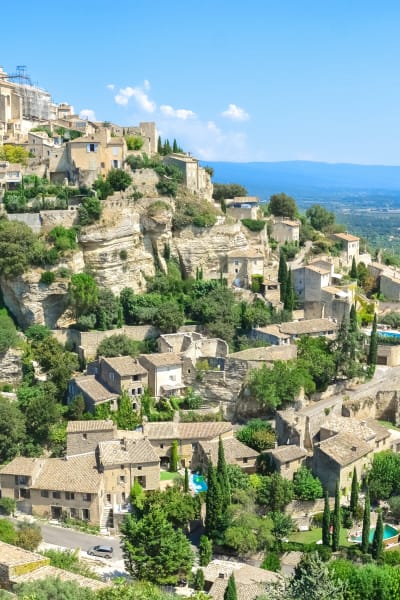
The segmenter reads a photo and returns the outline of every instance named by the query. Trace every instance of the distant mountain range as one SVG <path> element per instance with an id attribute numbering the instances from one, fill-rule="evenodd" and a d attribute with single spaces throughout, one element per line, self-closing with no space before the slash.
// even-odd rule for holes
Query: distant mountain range
<path id="1" fill-rule="evenodd" d="M 353 202 L 355 196 L 368 194 L 400 197 L 400 166 L 361 165 L 341 163 L 335 164 L 305 161 L 288 161 L 284 162 L 256 162 L 244 163 L 222 162 L 212 162 L 202 163 L 213 167 L 214 171 L 213 181 L 220 183 L 238 183 L 244 186 L 250 195 L 257 195 L 262 200 L 267 200 L 272 193 L 285 192 L 295 197 L 296 201 L 315 201 L 316 197 L 328 201 L 343 200 L 346 195 L 350 196 Z"/>

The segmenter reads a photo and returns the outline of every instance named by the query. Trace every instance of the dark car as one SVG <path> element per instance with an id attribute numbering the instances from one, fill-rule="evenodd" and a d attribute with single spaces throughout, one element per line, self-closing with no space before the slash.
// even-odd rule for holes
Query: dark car
<path id="1" fill-rule="evenodd" d="M 106 558 L 111 559 L 113 555 L 113 547 L 109 546 L 101 545 L 91 546 L 87 551 L 87 554 L 90 555 Z"/>

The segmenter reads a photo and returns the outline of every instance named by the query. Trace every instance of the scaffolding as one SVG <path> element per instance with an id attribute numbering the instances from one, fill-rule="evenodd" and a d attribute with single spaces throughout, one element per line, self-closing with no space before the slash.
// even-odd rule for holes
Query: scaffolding
<path id="1" fill-rule="evenodd" d="M 23 117 L 29 120 L 50 120 L 50 115 L 51 95 L 43 89 L 39 88 L 36 83 L 32 83 L 31 79 L 27 72 L 27 67 L 24 65 L 17 65 L 15 73 L 5 76 L 14 84 L 16 93 L 22 98 L 22 111 Z"/>

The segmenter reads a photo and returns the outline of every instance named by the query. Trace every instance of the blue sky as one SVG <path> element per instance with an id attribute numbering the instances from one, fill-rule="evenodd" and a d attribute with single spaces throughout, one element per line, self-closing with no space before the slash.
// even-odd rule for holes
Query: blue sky
<path id="1" fill-rule="evenodd" d="M 345 0 L 204 0 L 197 2 L 178 0 L 71 0 L 64 2 L 21 0 L 17 3 L 5 2 L 1 12 L 0 65 L 11 74 L 17 65 L 26 65 L 32 79 L 51 93 L 55 102 L 70 102 L 77 111 L 100 120 L 109 120 L 122 125 L 136 124 L 140 121 L 155 121 L 162 137 L 177 140 L 183 148 L 204 160 L 254 161 L 307 160 L 369 164 L 400 164 L 399 146 L 400 134 L 400 3 L 393 1 Z"/>

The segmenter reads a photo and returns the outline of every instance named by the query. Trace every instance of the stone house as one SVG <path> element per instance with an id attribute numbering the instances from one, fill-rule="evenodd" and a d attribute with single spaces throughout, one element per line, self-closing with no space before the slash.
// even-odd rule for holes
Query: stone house
<path id="1" fill-rule="evenodd" d="M 199 194 L 211 202 L 212 198 L 213 186 L 211 182 L 211 177 L 204 167 L 201 167 L 199 160 L 187 154 L 179 153 L 173 153 L 164 158 L 165 163 L 175 166 L 182 172 L 184 185 L 191 191 Z"/>
<path id="2" fill-rule="evenodd" d="M 398 302 L 400 301 L 400 274 L 392 275 L 386 273 L 382 273 L 380 277 L 380 291 L 383 296 L 388 300 Z"/>
<path id="3" fill-rule="evenodd" d="M 253 328 L 251 332 L 251 337 L 275 345 L 281 345 L 293 343 L 304 335 L 312 337 L 317 337 L 322 336 L 332 338 L 335 336 L 338 326 L 338 324 L 329 319 L 319 318 L 321 319 L 312 319 L 288 322 L 264 327 Z"/>
<path id="4" fill-rule="evenodd" d="M 300 222 L 295 220 L 285 219 L 274 219 L 272 223 L 272 238 L 281 244 L 288 243 L 299 243 Z"/>
<path id="5" fill-rule="evenodd" d="M 178 453 L 180 460 L 180 466 L 191 468 L 194 453 L 197 449 L 199 442 L 217 440 L 233 437 L 233 431 L 232 424 L 228 422 L 205 422 L 191 423 L 159 422 L 155 423 L 145 422 L 143 425 L 143 434 L 151 443 L 155 451 L 158 455 L 162 466 L 168 466 L 170 460 L 172 444 L 174 441 L 178 441 Z"/>
<path id="6" fill-rule="evenodd" d="M 242 362 L 246 363 L 246 369 L 260 368 L 264 363 L 273 365 L 273 361 L 280 360 L 286 361 L 295 359 L 297 356 L 297 345 L 275 345 L 255 348 L 251 348 L 229 354 L 225 362 Z"/>
<path id="7" fill-rule="evenodd" d="M 128 510 L 129 493 L 133 484 L 137 481 L 146 490 L 158 489 L 160 468 L 159 457 L 149 440 L 139 432 L 125 432 L 119 433 L 111 421 L 73 421 L 67 425 L 67 456 L 63 458 L 30 458 L 18 457 L 0 470 L 0 487 L 3 497 L 14 498 L 17 502 L 17 508 L 23 512 L 60 520 L 65 516 L 86 521 L 102 527 L 116 528 L 123 516 Z M 125 434 L 130 435 L 130 439 L 126 438 Z"/>
<path id="8" fill-rule="evenodd" d="M 393 367 L 400 365 L 400 345 L 378 344 L 377 353 L 377 364 L 382 365 Z"/>
<path id="9" fill-rule="evenodd" d="M 98 176 L 105 177 L 111 169 L 123 167 L 127 154 L 127 148 L 124 138 L 112 137 L 108 128 L 100 128 L 96 133 L 80 137 L 68 142 L 61 148 L 54 151 L 50 157 L 50 180 L 54 182 L 63 181 L 66 177 L 69 182 L 79 185 L 92 185 Z"/>
<path id="10" fill-rule="evenodd" d="M 222 438 L 226 464 L 238 466 L 246 473 L 252 473 L 256 472 L 256 463 L 259 453 L 241 442 L 234 437 Z M 211 459 L 212 464 L 216 465 L 218 461 L 218 457 L 219 439 L 215 439 L 210 441 L 200 441 L 197 445 L 196 450 L 193 456 L 191 468 L 195 470 L 200 469 L 202 472 L 206 472 Z"/>
<path id="11" fill-rule="evenodd" d="M 353 235 L 346 233 L 336 233 L 332 235 L 332 239 L 336 242 L 340 243 L 342 247 L 342 254 L 341 258 L 345 266 L 351 266 L 353 258 L 358 262 L 359 256 L 359 238 Z"/>
<path id="12" fill-rule="evenodd" d="M 249 249 L 241 249 L 233 250 L 227 253 L 227 279 L 228 285 L 233 285 L 236 287 L 242 287 L 249 288 L 251 285 L 253 275 L 259 275 L 263 276 L 264 272 L 264 257 L 261 252 L 251 248 Z"/>
<path id="13" fill-rule="evenodd" d="M 256 220 L 258 216 L 259 206 L 259 197 L 246 196 L 244 197 L 236 197 L 232 199 L 226 199 L 226 215 L 234 218 L 239 220 L 244 219 L 249 219 Z"/>
<path id="14" fill-rule="evenodd" d="M 292 270 L 294 290 L 299 301 L 302 304 L 308 301 L 320 301 L 321 297 L 321 289 L 330 286 L 333 267 L 330 263 L 320 264 L 311 263 L 311 264 L 297 268 Z"/>
<path id="15" fill-rule="evenodd" d="M 148 374 L 148 384 L 150 392 L 155 398 L 166 397 L 172 395 L 180 395 L 184 391 L 186 387 L 182 382 L 182 371 L 183 361 L 181 356 L 172 352 L 155 354 L 143 354 L 138 357 L 138 361 L 146 370 Z"/>
<path id="16" fill-rule="evenodd" d="M 214 559 L 205 567 L 199 567 L 203 570 L 205 582 L 205 589 L 210 597 L 214 600 L 223 600 L 229 577 L 234 574 L 237 591 L 237 596 L 239 600 L 254 600 L 258 597 L 265 595 L 269 585 L 276 583 L 281 578 L 279 574 L 244 563 L 231 560 L 226 560 Z"/>
<path id="17" fill-rule="evenodd" d="M 338 481 L 342 495 L 346 496 L 350 493 L 353 470 L 355 467 L 357 474 L 358 481 L 362 481 L 366 474 L 371 463 L 373 452 L 370 445 L 361 439 L 354 438 L 352 434 L 342 432 L 321 442 L 314 447 L 312 466 L 313 473 L 320 479 L 324 488 L 328 490 L 329 495 L 335 495 L 336 481 Z"/>
<path id="18" fill-rule="evenodd" d="M 6 161 L 0 161 L 0 191 L 4 191 L 16 189 L 22 182 L 22 178 L 23 174 L 22 166 L 18 164 L 12 164 Z"/>
<path id="19" fill-rule="evenodd" d="M 33 158 L 41 161 L 50 160 L 50 155 L 56 144 L 54 138 L 49 138 L 46 132 L 40 131 L 31 132 L 28 133 L 28 142 L 24 144 L 26 148 Z"/>
<path id="20" fill-rule="evenodd" d="M 270 457 L 276 471 L 282 476 L 287 479 L 292 480 L 294 475 L 301 466 L 305 464 L 308 454 L 306 450 L 296 445 L 282 445 L 266 451 L 266 452 Z"/>
<path id="21" fill-rule="evenodd" d="M 132 408 L 140 411 L 140 399 L 148 383 L 147 370 L 134 358 L 127 356 L 110 358 L 101 357 L 98 361 L 89 364 L 87 368 L 87 374 L 75 378 L 70 381 L 68 398 L 70 403 L 79 393 L 84 397 L 86 409 L 90 412 L 94 411 L 96 406 L 109 402 L 111 410 L 116 410 L 118 398 L 125 391 L 132 400 Z"/>

